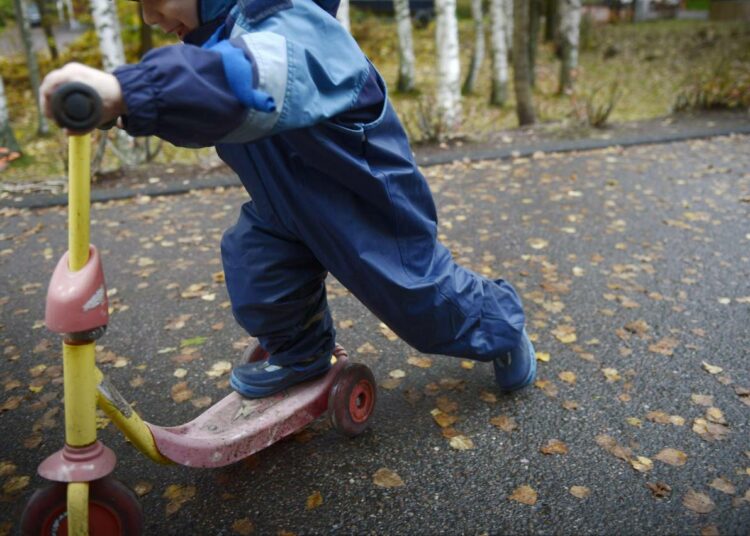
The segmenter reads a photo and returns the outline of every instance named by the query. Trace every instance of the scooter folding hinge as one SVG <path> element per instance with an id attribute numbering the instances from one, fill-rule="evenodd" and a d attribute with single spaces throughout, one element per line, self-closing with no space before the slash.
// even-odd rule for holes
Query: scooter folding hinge
<path id="1" fill-rule="evenodd" d="M 65 253 L 59 261 L 53 274 L 48 288 L 45 317 L 46 327 L 56 333 L 66 334 L 71 341 L 94 340 L 103 334 L 103 328 L 108 324 L 108 300 L 101 259 L 96 248 L 90 245 L 88 261 L 79 271 L 71 271 L 69 267 L 69 252 Z"/>

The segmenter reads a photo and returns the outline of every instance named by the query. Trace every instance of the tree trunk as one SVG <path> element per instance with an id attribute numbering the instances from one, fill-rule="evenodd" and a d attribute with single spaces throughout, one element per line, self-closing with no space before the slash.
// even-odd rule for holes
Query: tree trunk
<path id="1" fill-rule="evenodd" d="M 339 6 L 336 17 L 343 26 L 350 32 L 350 9 L 349 0 L 341 0 Z"/>
<path id="2" fill-rule="evenodd" d="M 72 0 L 65 0 L 67 11 L 69 23 L 69 28 L 72 30 L 78 30 L 80 27 L 80 23 L 76 20 L 75 15 L 74 8 Z"/>
<path id="3" fill-rule="evenodd" d="M 401 92 L 413 91 L 415 87 L 415 57 L 413 45 L 412 26 L 408 0 L 393 0 L 395 16 L 399 41 L 399 74 L 397 86 L 397 90 Z"/>
<path id="4" fill-rule="evenodd" d="M 514 85 L 516 100 L 516 108 L 519 124 L 523 126 L 535 123 L 535 114 L 529 75 L 530 71 L 529 56 L 529 0 L 514 0 L 514 31 L 513 35 L 514 51 L 513 57 L 514 77 Z"/>
<path id="5" fill-rule="evenodd" d="M 581 7 L 581 0 L 560 0 L 560 29 L 561 51 L 561 64 L 559 93 L 562 94 L 571 92 L 573 88 L 576 70 L 578 66 L 579 39 L 580 33 Z"/>
<path id="6" fill-rule="evenodd" d="M 542 9 L 542 0 L 529 0 L 529 78 L 532 89 L 534 88 L 536 80 L 535 73 L 535 69 L 538 45 L 540 29 L 540 21 Z"/>
<path id="7" fill-rule="evenodd" d="M 47 3 L 43 0 L 34 0 L 41 17 L 41 26 L 44 33 L 47 46 L 50 53 L 50 56 L 53 61 L 59 57 L 57 46 L 53 30 L 53 24 L 52 17 L 45 5 Z"/>
<path id="8" fill-rule="evenodd" d="M 438 71 L 437 106 L 442 125 L 449 131 L 456 131 L 460 126 L 462 118 L 460 86 L 460 68 L 458 30 L 455 0 L 436 0 L 436 36 Z"/>
<path id="9" fill-rule="evenodd" d="M 0 76 L 0 146 L 10 150 L 12 152 L 20 152 L 20 147 L 16 139 L 10 124 L 10 121 L 2 76 Z"/>
<path id="10" fill-rule="evenodd" d="M 642 21 L 647 20 L 650 9 L 650 0 L 635 0 L 635 4 L 633 22 L 638 22 Z"/>
<path id="11" fill-rule="evenodd" d="M 140 8 L 139 11 L 140 26 L 139 31 L 140 36 L 139 43 L 139 57 L 143 57 L 147 52 L 153 48 L 153 31 L 151 26 L 146 24 L 143 19 L 143 14 Z"/>
<path id="12" fill-rule="evenodd" d="M 125 55 L 115 3 L 107 0 L 92 0 L 91 5 L 92 15 L 96 32 L 99 39 L 100 49 L 102 56 L 104 70 L 110 73 L 117 67 L 125 63 Z"/>
<path id="13" fill-rule="evenodd" d="M 503 8 L 504 14 L 505 29 L 506 47 L 510 55 L 512 55 L 513 47 L 514 23 L 514 0 L 501 0 Z"/>
<path id="14" fill-rule="evenodd" d="M 545 37 L 544 35 L 545 42 L 549 42 L 556 43 L 558 39 L 559 17 L 559 0 L 546 0 L 545 3 Z"/>
<path id="15" fill-rule="evenodd" d="M 506 29 L 507 25 L 506 14 L 503 8 L 503 0 L 490 0 L 490 39 L 492 58 L 492 86 L 490 100 L 490 105 L 503 106 L 507 98 L 508 70 L 508 53 L 506 35 Z"/>
<path id="16" fill-rule="evenodd" d="M 45 116 L 42 112 L 39 97 L 40 75 L 39 67 L 37 59 L 32 47 L 32 38 L 30 25 L 26 13 L 25 6 L 22 0 L 14 0 L 14 7 L 23 46 L 26 56 L 30 82 L 35 103 L 38 113 L 38 122 L 37 133 L 40 135 L 45 135 L 49 133 L 49 126 Z"/>
<path id="17" fill-rule="evenodd" d="M 484 60 L 485 50 L 485 41 L 482 4 L 482 0 L 471 0 L 471 10 L 474 23 L 475 39 L 474 49 L 472 54 L 470 67 L 462 90 L 464 94 L 473 94 L 475 91 L 476 84 L 482 64 Z"/>

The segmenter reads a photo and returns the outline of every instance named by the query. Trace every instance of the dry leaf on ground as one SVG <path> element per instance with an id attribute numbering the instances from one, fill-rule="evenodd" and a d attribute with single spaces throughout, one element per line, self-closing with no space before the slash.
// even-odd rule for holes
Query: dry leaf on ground
<path id="1" fill-rule="evenodd" d="M 540 448 L 540 452 L 546 455 L 552 455 L 554 454 L 563 455 L 568 453 L 568 449 L 567 445 L 563 442 L 557 439 L 550 439 L 545 445 Z"/>
<path id="2" fill-rule="evenodd" d="M 509 433 L 516 429 L 518 426 L 514 418 L 506 415 L 499 415 L 501 416 L 494 417 L 490 419 L 490 423 L 504 431 Z"/>
<path id="3" fill-rule="evenodd" d="M 569 493 L 577 498 L 582 499 L 589 497 L 592 491 L 587 487 L 583 486 L 571 486 L 569 489 Z"/>
<path id="4" fill-rule="evenodd" d="M 463 435 L 458 435 L 451 438 L 448 444 L 454 449 L 463 451 L 466 450 L 470 450 L 474 448 L 474 444 L 471 439 Z"/>
<path id="5" fill-rule="evenodd" d="M 522 485 L 515 489 L 508 499 L 525 504 L 530 505 L 536 504 L 538 497 L 537 493 L 534 489 L 527 485 Z"/>
<path id="6" fill-rule="evenodd" d="M 380 468 L 375 473 L 372 480 L 374 484 L 380 487 L 388 488 L 401 487 L 405 485 L 405 484 L 399 475 L 390 469 L 384 468 Z"/>
<path id="7" fill-rule="evenodd" d="M 247 536 L 251 535 L 254 531 L 254 526 L 248 517 L 244 517 L 246 518 L 239 519 L 233 522 L 232 527 L 232 531 L 237 534 L 241 536 Z"/>
<path id="8" fill-rule="evenodd" d="M 687 508 L 699 514 L 707 514 L 714 510 L 715 504 L 710 497 L 702 493 L 700 493 L 690 489 L 683 498 L 683 505 Z"/>
<path id="9" fill-rule="evenodd" d="M 323 498 L 320 491 L 316 491 L 306 498 L 306 510 L 311 510 L 316 508 L 323 504 Z"/>
<path id="10" fill-rule="evenodd" d="M 683 452 L 676 449 L 670 448 L 665 448 L 657 454 L 654 458 L 658 460 L 673 466 L 683 466 L 687 462 L 688 456 Z"/>

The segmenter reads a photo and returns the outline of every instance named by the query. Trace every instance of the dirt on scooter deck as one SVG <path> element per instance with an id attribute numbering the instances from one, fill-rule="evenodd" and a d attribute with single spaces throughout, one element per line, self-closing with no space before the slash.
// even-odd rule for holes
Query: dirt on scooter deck
<path id="1" fill-rule="evenodd" d="M 162 427 L 148 423 L 159 451 L 166 457 L 179 464 L 197 467 L 219 467 L 238 461 L 255 453 L 302 428 L 325 413 L 328 408 L 329 393 L 340 370 L 346 365 L 348 357 L 339 358 L 324 376 L 295 386 L 271 396 L 258 399 L 247 399 L 236 393 L 230 394 L 191 422 L 176 427 Z"/>

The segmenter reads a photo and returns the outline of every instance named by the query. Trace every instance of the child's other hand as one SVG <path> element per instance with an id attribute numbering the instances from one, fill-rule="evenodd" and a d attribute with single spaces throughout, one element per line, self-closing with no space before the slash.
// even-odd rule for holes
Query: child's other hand
<path id="1" fill-rule="evenodd" d="M 126 107 L 119 82 L 115 76 L 100 70 L 78 63 L 69 63 L 61 68 L 51 71 L 44 79 L 40 87 L 40 99 L 43 112 L 48 118 L 52 118 L 52 95 L 59 86 L 69 82 L 81 82 L 90 86 L 97 91 L 102 100 L 103 108 L 102 125 L 126 113 Z"/>

